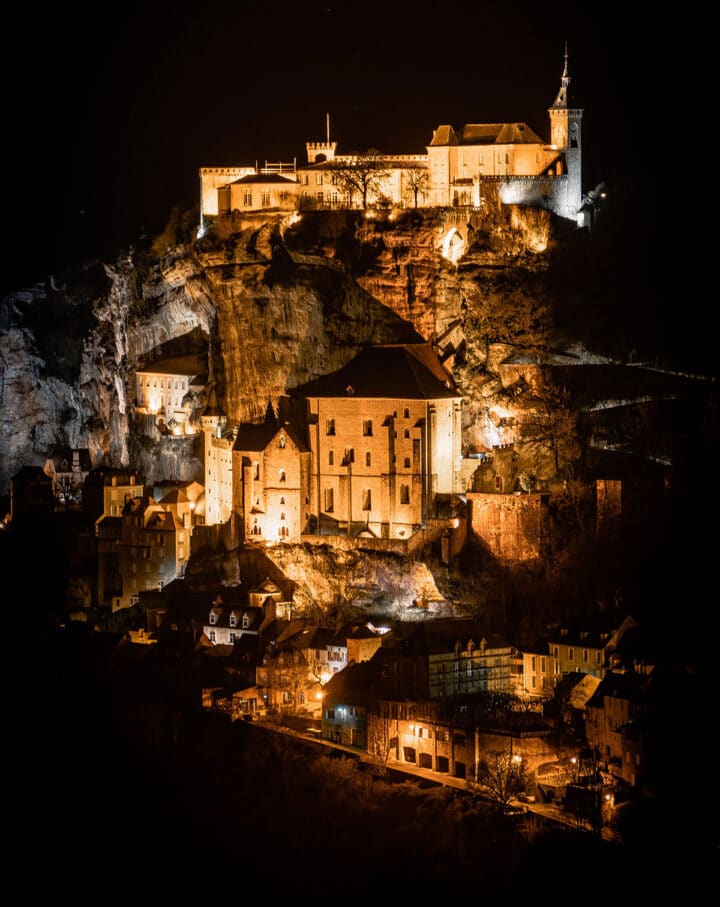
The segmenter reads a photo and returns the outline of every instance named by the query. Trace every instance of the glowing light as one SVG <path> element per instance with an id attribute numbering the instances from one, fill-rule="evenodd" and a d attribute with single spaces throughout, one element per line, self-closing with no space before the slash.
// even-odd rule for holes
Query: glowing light
<path id="1" fill-rule="evenodd" d="M 459 519 L 456 518 L 451 521 L 451 525 L 454 529 L 458 528 L 459 524 Z"/>
<path id="2" fill-rule="evenodd" d="M 323 692 L 319 691 L 317 693 L 316 691 L 315 698 L 318 700 L 322 700 L 323 696 Z"/>
<path id="3" fill-rule="evenodd" d="M 454 264 L 456 264 L 460 257 L 464 254 L 465 248 L 465 242 L 455 228 L 452 228 L 446 235 L 443 240 L 441 253 L 444 258 Z"/>

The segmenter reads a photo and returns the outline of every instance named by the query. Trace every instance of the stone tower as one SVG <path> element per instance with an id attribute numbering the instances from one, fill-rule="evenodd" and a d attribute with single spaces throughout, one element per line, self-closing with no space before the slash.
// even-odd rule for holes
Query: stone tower
<path id="1" fill-rule="evenodd" d="M 566 196 L 563 202 L 568 214 L 573 217 L 579 210 L 582 199 L 582 109 L 570 106 L 569 89 L 570 77 L 568 73 L 568 52 L 565 44 L 564 65 L 560 88 L 553 104 L 548 110 L 550 121 L 550 143 L 564 154 L 567 179 L 567 187 Z"/>

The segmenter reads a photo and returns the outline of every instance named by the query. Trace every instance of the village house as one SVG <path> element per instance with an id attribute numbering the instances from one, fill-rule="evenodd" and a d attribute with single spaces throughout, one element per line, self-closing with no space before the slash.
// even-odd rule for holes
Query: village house
<path id="1" fill-rule="evenodd" d="M 96 521 L 95 527 L 98 546 L 98 599 L 101 605 L 110 605 L 114 612 L 138 603 L 140 591 L 160 587 L 183 575 L 190 556 L 191 527 L 182 523 L 175 514 L 159 505 L 150 496 L 140 495 L 127 500 L 119 516 L 103 515 Z"/>

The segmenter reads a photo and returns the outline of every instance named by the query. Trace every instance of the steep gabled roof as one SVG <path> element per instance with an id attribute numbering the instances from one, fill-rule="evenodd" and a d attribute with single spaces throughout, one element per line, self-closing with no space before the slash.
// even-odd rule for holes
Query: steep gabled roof
<path id="1" fill-rule="evenodd" d="M 499 124 L 466 124 L 461 131 L 461 144 L 494 144 L 498 145 L 511 144 L 543 144 L 543 140 L 525 123 L 503 123 Z"/>
<path id="2" fill-rule="evenodd" d="M 354 396 L 362 398 L 389 399 L 437 399 L 458 398 L 462 395 L 457 390 L 451 377 L 444 369 L 430 344 L 422 343 L 412 344 L 395 344 L 367 347 L 345 366 L 337 371 L 307 384 L 296 390 L 306 397 L 343 397 Z"/>

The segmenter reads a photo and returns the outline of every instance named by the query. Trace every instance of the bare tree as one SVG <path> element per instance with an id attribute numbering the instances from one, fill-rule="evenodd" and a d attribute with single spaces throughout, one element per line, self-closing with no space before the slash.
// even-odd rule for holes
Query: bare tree
<path id="1" fill-rule="evenodd" d="M 525 790 L 527 783 L 526 771 L 523 761 L 519 755 L 514 755 L 508 750 L 488 752 L 478 766 L 478 783 L 489 792 L 503 811 L 507 809 L 510 799 Z"/>
<path id="2" fill-rule="evenodd" d="M 376 709 L 368 713 L 367 734 L 367 750 L 374 758 L 374 772 L 381 777 L 386 774 L 390 753 L 393 747 L 397 742 L 397 738 L 393 733 L 393 720 L 381 714 L 380 710 Z"/>
<path id="3" fill-rule="evenodd" d="M 342 159 L 331 161 L 328 165 L 333 174 L 334 182 L 346 196 L 348 204 L 352 205 L 353 199 L 356 195 L 360 196 L 362 210 L 367 208 L 369 195 L 379 194 L 379 188 L 383 180 L 388 178 L 388 173 L 382 153 L 376 149 L 370 149 L 363 153 Z"/>
<path id="4" fill-rule="evenodd" d="M 413 195 L 413 204 L 414 208 L 418 208 L 418 196 L 420 192 L 425 190 L 429 183 L 428 173 L 426 169 L 410 169 L 407 173 L 407 179 L 408 185 Z"/>
<path id="5" fill-rule="evenodd" d="M 273 657 L 267 657 L 260 676 L 270 692 L 272 704 L 283 712 L 296 715 L 300 710 L 300 694 L 306 692 L 310 684 L 308 666 L 305 658 L 302 653 L 296 650 L 286 650 Z"/>
<path id="6" fill-rule="evenodd" d="M 581 453 L 577 411 L 571 405 L 569 394 L 565 389 L 546 382 L 538 387 L 529 401 L 530 409 L 523 418 L 520 428 L 520 440 L 536 459 L 544 453 L 551 456 L 556 475 L 577 462 Z"/>

